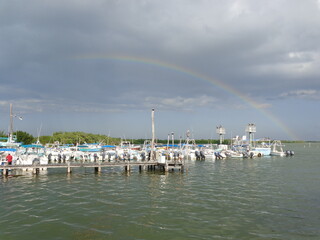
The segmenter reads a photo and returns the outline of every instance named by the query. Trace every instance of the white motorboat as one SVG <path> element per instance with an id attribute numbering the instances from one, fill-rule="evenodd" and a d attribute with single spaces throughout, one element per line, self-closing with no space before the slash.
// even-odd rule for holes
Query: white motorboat
<path id="1" fill-rule="evenodd" d="M 286 152 L 283 150 L 283 146 L 280 140 L 275 140 L 271 145 L 271 150 L 270 155 L 273 156 L 286 156 Z"/>

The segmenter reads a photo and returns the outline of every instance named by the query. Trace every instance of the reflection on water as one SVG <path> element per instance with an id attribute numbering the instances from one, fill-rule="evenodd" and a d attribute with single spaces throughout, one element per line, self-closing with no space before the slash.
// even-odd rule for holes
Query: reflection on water
<path id="1" fill-rule="evenodd" d="M 319 206 L 320 192 L 319 188 L 320 178 L 319 174 L 320 166 L 318 158 L 319 148 L 300 145 L 289 146 L 297 154 L 293 157 L 270 157 L 251 159 L 238 159 L 194 162 L 188 161 L 188 169 L 185 173 L 175 172 L 164 173 L 143 171 L 135 168 L 128 174 L 119 168 L 105 169 L 96 175 L 92 169 L 80 169 L 68 174 L 61 170 L 49 170 L 39 175 L 25 174 L 0 178 L 1 202 L 0 229 L 0 239 L 147 239 L 320 239 L 320 231 Z"/>

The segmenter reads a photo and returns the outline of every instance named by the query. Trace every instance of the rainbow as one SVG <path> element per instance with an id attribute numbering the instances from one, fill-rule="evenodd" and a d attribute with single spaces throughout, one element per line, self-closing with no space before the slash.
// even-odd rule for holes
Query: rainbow
<path id="1" fill-rule="evenodd" d="M 269 111 L 265 108 L 261 107 L 261 105 L 239 91 L 235 89 L 221 81 L 209 77 L 199 73 L 183 67 L 173 64 L 153 59 L 144 58 L 131 56 L 111 55 L 87 55 L 83 56 L 79 56 L 75 59 L 103 59 L 121 61 L 144 64 L 163 68 L 178 72 L 200 80 L 208 82 L 228 93 L 237 97 L 250 106 L 265 116 L 269 119 L 284 132 L 293 140 L 299 140 L 295 133 L 288 128 L 288 127 Z"/>

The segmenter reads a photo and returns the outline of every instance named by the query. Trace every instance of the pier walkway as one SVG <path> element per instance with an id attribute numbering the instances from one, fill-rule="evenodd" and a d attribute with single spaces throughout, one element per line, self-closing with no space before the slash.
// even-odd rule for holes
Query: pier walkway
<path id="1" fill-rule="evenodd" d="M 157 168 L 160 170 L 167 171 L 176 169 L 182 171 L 184 170 L 184 163 L 180 162 L 172 161 L 168 161 L 164 163 L 160 163 L 157 161 L 116 161 L 114 162 L 78 162 L 56 163 L 45 164 L 23 165 L 0 165 L 0 169 L 3 175 L 7 175 L 9 170 L 19 170 L 33 171 L 36 175 L 40 171 L 46 169 L 50 169 L 65 168 L 67 171 L 67 173 L 71 173 L 73 168 L 94 168 L 95 172 L 101 172 L 102 168 L 109 167 L 124 167 L 125 171 L 130 171 L 131 167 L 138 166 L 140 171 L 142 170 L 146 170 L 146 168 L 154 170 Z"/>

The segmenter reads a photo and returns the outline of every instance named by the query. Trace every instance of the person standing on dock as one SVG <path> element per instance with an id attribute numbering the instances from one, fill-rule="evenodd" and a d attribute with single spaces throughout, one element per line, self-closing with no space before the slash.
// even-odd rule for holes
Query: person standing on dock
<path id="1" fill-rule="evenodd" d="M 13 158 L 11 154 L 9 153 L 6 158 L 6 159 L 8 163 L 8 165 L 12 165 L 12 160 Z"/>

